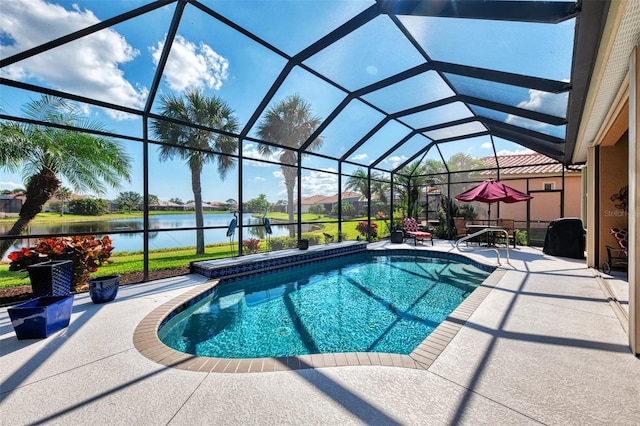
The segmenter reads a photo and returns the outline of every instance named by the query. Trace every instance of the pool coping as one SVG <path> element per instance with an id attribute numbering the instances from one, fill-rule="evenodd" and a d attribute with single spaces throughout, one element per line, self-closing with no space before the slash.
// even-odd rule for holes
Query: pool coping
<path id="1" fill-rule="evenodd" d="M 158 330 L 167 316 L 191 300 L 209 292 L 220 280 L 208 281 L 157 307 L 139 323 L 134 332 L 133 339 L 134 347 L 146 358 L 164 366 L 183 370 L 203 372 L 228 373 L 269 372 L 344 366 L 390 366 L 425 370 L 429 368 L 468 320 L 475 310 L 506 273 L 506 269 L 497 268 L 432 332 L 408 355 L 373 352 L 355 352 L 305 355 L 282 357 L 233 359 L 196 356 L 175 350 L 165 345 L 158 337 Z"/>

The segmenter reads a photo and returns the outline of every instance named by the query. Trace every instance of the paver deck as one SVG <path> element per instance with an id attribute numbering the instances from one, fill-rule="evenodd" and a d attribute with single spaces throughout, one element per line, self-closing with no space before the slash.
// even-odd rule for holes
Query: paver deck
<path id="1" fill-rule="evenodd" d="M 184 370 L 170 365 L 190 362 L 189 356 L 172 358 L 168 351 L 166 366 L 148 359 L 135 347 L 134 332 L 144 319 L 162 305 L 206 282 L 203 277 L 192 275 L 122 287 L 115 301 L 101 305 L 92 304 L 88 294 L 77 294 L 70 326 L 46 339 L 17 341 L 5 308 L 0 308 L 0 423 L 10 425 L 42 423 L 72 425 L 101 424 L 107 425 L 298 424 L 541 424 L 640 424 L 640 360 L 631 354 L 624 328 L 597 276 L 598 272 L 586 267 L 584 261 L 546 256 L 540 249 L 521 247 L 511 251 L 511 264 L 504 267 L 504 275 L 459 324 L 446 345 L 424 369 L 416 369 L 412 358 L 378 356 L 375 363 L 369 357 L 362 366 L 358 354 L 338 354 L 310 360 L 325 367 L 291 370 L 279 360 L 246 361 L 233 366 L 227 361 L 203 359 Z M 417 249 L 456 251 L 449 242 L 437 241 L 434 247 L 418 245 Z M 618 279 L 612 291 L 624 307 L 624 287 Z M 496 254 L 488 251 L 469 255 L 493 263 Z M 375 243 L 380 247 L 402 248 L 403 244 Z M 246 374 L 229 373 L 231 369 L 246 368 Z"/>

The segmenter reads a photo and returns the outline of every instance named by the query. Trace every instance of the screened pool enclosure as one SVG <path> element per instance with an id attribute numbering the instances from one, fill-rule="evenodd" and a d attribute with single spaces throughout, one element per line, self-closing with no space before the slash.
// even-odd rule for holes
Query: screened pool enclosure
<path id="1" fill-rule="evenodd" d="M 485 206 L 454 202 L 454 196 L 486 179 L 500 180 L 534 196 L 518 212 L 507 211 L 534 244 L 549 220 L 566 215 L 567 177 L 581 174 L 572 160 L 588 82 L 609 2 L 603 1 L 202 1 L 182 0 L 145 2 L 45 1 L 9 1 L 2 4 L 0 79 L 2 87 L 0 161 L 12 187 L 4 186 L 2 242 L 11 243 L 9 251 L 52 235 L 110 235 L 117 250 L 136 256 L 146 281 L 156 249 L 188 248 L 201 259 L 214 257 L 213 246 L 228 250 L 215 256 L 234 256 L 293 247 L 302 237 L 317 245 L 345 238 L 384 238 L 403 217 L 415 217 L 440 238 L 452 238 L 451 217 L 464 214 L 481 222 L 500 218 L 502 206 L 492 207 L 490 218 Z M 78 199 L 104 200 L 103 206 L 119 216 L 101 215 L 77 229 L 65 223 L 49 228 L 29 219 L 41 208 L 67 214 Z M 231 237 L 226 234 L 234 212 L 239 224 Z M 270 218 L 274 233 L 265 232 L 264 217 Z M 69 197 L 56 196 L 59 187 L 71 190 Z M 552 218 L 540 215 L 551 204 Z"/>

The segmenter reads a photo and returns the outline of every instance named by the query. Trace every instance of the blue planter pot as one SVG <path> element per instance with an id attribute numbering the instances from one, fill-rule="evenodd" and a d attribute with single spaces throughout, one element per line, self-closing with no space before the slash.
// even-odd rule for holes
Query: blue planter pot
<path id="1" fill-rule="evenodd" d="M 70 294 L 73 271 L 73 262 L 70 260 L 54 260 L 28 266 L 27 269 L 30 279 L 34 298 L 48 296 L 65 296 Z"/>
<path id="2" fill-rule="evenodd" d="M 110 276 L 97 277 L 89 280 L 89 291 L 91 299 L 95 303 L 105 303 L 114 300 L 118 292 L 120 275 L 108 275 Z"/>
<path id="3" fill-rule="evenodd" d="M 73 305 L 74 295 L 70 294 L 66 296 L 49 296 L 39 297 L 18 305 L 8 308 L 10 318 L 18 339 L 30 339 L 45 338 L 69 325 Z"/>

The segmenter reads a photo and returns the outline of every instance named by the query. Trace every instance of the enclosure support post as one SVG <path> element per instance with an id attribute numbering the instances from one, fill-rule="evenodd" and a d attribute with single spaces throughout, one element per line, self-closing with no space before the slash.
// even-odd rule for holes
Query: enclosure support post
<path id="1" fill-rule="evenodd" d="M 638 241 L 640 207 L 640 152 L 637 145 L 640 134 L 640 124 L 638 119 L 640 98 L 640 47 L 636 46 L 632 53 L 630 62 L 629 81 L 629 168 L 628 173 L 629 179 L 628 186 L 629 190 L 628 219 L 629 236 L 628 253 L 629 317 L 629 340 L 632 351 L 635 355 L 640 355 L 640 269 L 638 265 L 640 258 L 640 252 L 637 248 Z"/>

